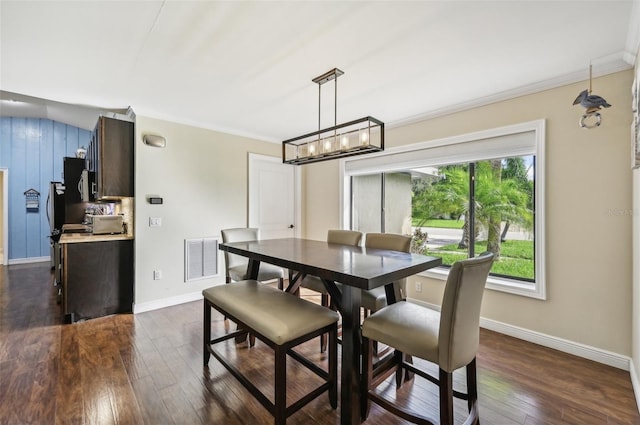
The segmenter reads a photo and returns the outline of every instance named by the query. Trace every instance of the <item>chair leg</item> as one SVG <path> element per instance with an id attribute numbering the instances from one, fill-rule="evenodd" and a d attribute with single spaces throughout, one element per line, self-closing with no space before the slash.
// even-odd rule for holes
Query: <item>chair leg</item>
<path id="1" fill-rule="evenodd" d="M 326 351 L 327 347 L 327 335 L 326 333 L 321 335 L 320 340 L 320 352 L 323 353 Z M 328 294 L 321 294 L 321 305 L 328 308 L 330 303 Z"/>
<path id="2" fill-rule="evenodd" d="M 370 401 L 368 395 L 370 383 L 373 378 L 373 340 L 363 337 L 362 340 L 362 356 L 363 361 L 362 370 L 360 402 L 361 406 L 361 420 L 363 423 L 367 419 L 370 409 L 371 402 Z"/>
<path id="3" fill-rule="evenodd" d="M 405 370 L 404 382 L 407 382 L 412 380 L 415 374 L 408 369 Z M 413 364 L 413 357 L 410 355 L 406 355 L 404 360 L 408 363 L 411 364 Z"/>
<path id="4" fill-rule="evenodd" d="M 452 374 L 440 368 L 439 373 L 439 387 L 440 409 L 440 425 L 453 425 L 453 393 Z"/>
<path id="5" fill-rule="evenodd" d="M 230 284 L 231 283 L 231 279 L 230 276 L 226 276 L 225 278 L 225 282 L 226 284 Z M 226 315 L 225 315 L 223 319 L 223 320 L 225 324 L 225 328 L 227 327 L 228 323 L 228 319 Z"/>
<path id="6" fill-rule="evenodd" d="M 479 425 L 478 411 L 474 412 L 474 409 L 477 409 L 477 401 L 478 397 L 477 384 L 477 379 L 476 358 L 474 358 L 466 367 L 467 392 L 468 396 L 468 409 L 471 415 L 475 415 L 474 425 Z"/>
<path id="7" fill-rule="evenodd" d="M 403 385 L 405 376 L 405 370 L 402 366 L 404 360 L 411 357 L 397 350 L 395 350 L 392 356 L 396 357 L 395 362 L 399 365 L 395 372 L 396 385 L 396 389 L 398 389 Z M 374 348 L 375 351 L 375 345 Z"/>
<path id="8" fill-rule="evenodd" d="M 203 322 L 203 365 L 207 368 L 210 358 L 209 345 L 211 341 L 211 307 L 206 299 L 205 299 L 203 303 L 204 307 Z"/>
<path id="9" fill-rule="evenodd" d="M 284 288 L 284 280 L 283 278 L 279 278 L 278 281 L 278 288 L 279 290 L 283 290 Z"/>

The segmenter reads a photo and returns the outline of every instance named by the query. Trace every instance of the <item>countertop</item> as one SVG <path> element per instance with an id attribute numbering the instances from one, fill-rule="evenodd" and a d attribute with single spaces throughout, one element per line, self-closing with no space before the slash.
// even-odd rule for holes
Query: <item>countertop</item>
<path id="1" fill-rule="evenodd" d="M 109 241 L 128 240 L 132 240 L 135 238 L 133 236 L 126 234 L 104 234 L 94 235 L 90 233 L 62 233 L 59 243 L 63 244 L 68 243 L 100 242 Z"/>
<path id="2" fill-rule="evenodd" d="M 102 242 L 107 241 L 131 240 L 135 239 L 132 233 L 111 234 L 99 234 L 95 235 L 91 233 L 83 232 L 72 232 L 78 227 L 83 227 L 76 225 L 63 225 L 63 232 L 60 238 L 59 243 L 63 244 L 68 243 Z"/>

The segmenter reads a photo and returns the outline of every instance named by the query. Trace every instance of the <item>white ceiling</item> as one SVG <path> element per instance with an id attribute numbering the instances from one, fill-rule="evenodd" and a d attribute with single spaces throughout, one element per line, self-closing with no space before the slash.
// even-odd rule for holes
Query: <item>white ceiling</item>
<path id="1" fill-rule="evenodd" d="M 0 115 L 29 114 L 38 114 L 89 129 L 93 127 L 95 118 L 79 118 L 78 108 L 70 108 L 71 116 L 60 118 L 62 103 L 119 109 L 131 106 L 135 113 L 276 142 L 318 129 L 318 85 L 310 80 L 336 66 L 346 73 L 338 79 L 338 123 L 370 115 L 392 125 L 588 78 L 588 65 L 592 62 L 595 76 L 632 67 L 640 38 L 640 0 L 614 1 L 309 1 L 286 2 L 270 1 L 86 1 L 0 1 L 0 84 L 3 99 L 26 100 L 25 104 L 0 100 Z M 322 86 L 322 127 L 333 125 L 334 82 Z M 58 101 L 38 103 L 36 98 Z M 594 86 L 594 93 L 607 97 Z"/>

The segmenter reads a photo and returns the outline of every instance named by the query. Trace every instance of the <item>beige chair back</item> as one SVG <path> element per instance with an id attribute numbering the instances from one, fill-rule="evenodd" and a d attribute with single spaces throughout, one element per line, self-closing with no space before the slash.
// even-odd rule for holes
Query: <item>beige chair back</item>
<path id="1" fill-rule="evenodd" d="M 231 228 L 221 230 L 221 234 L 223 243 L 251 241 L 259 240 L 259 230 L 256 228 Z M 248 258 L 235 254 L 224 251 L 226 270 L 237 266 L 248 265 Z"/>
<path id="2" fill-rule="evenodd" d="M 386 233 L 366 233 L 365 248 L 392 250 L 403 252 L 410 252 L 411 241 L 412 237 L 398 234 Z"/>
<path id="3" fill-rule="evenodd" d="M 439 351 L 439 367 L 448 372 L 451 372 L 471 362 L 477 353 L 479 342 L 479 331 L 480 309 L 486 281 L 494 259 L 494 253 L 486 252 L 477 257 L 466 259 L 454 263 L 449 273 L 442 301 L 438 343 Z"/>
<path id="4" fill-rule="evenodd" d="M 332 243 L 353 246 L 358 246 L 361 244 L 362 236 L 363 236 L 362 232 L 357 231 L 345 230 L 328 230 L 327 239 L 327 243 Z"/>
<path id="5" fill-rule="evenodd" d="M 388 233 L 366 233 L 365 246 L 367 248 L 391 250 L 410 253 L 412 237 L 404 235 Z M 406 299 L 406 279 L 402 279 L 394 282 L 394 289 L 396 300 Z"/>

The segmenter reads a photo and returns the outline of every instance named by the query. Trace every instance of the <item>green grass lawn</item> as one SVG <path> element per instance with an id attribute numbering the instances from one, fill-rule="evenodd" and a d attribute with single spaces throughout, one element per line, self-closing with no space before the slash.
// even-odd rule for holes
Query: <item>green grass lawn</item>
<path id="1" fill-rule="evenodd" d="M 501 258 L 492 265 L 491 273 L 530 279 L 534 279 L 534 246 L 532 241 L 508 240 L 501 244 Z M 434 255 L 441 256 L 445 265 L 450 265 L 457 261 L 467 257 L 467 251 L 464 249 L 458 249 L 457 244 L 450 244 L 437 249 L 432 249 L 428 252 Z M 412 223 L 414 227 L 450 228 L 457 229 L 461 229 L 464 224 L 464 220 L 443 219 L 426 219 L 418 217 L 412 217 Z M 475 248 L 475 253 L 479 254 L 487 250 L 487 241 L 481 241 L 476 243 Z"/>
<path id="2" fill-rule="evenodd" d="M 415 227 L 422 227 L 445 228 L 450 228 L 461 229 L 464 224 L 464 220 L 442 219 L 432 219 L 412 218 L 412 225 Z"/>
<path id="3" fill-rule="evenodd" d="M 491 270 L 491 273 L 530 279 L 534 278 L 533 241 L 504 241 L 501 246 L 501 258 L 495 262 Z M 430 250 L 430 254 L 441 256 L 443 260 L 443 264 L 450 265 L 457 261 L 467 257 L 467 251 L 463 249 L 458 249 L 457 244 L 453 244 L 444 246 L 438 249 Z M 477 255 L 486 250 L 486 241 L 476 243 L 475 251 Z"/>

